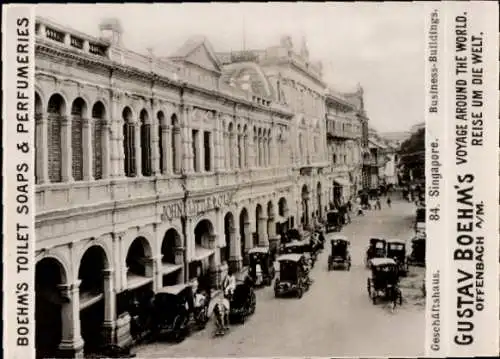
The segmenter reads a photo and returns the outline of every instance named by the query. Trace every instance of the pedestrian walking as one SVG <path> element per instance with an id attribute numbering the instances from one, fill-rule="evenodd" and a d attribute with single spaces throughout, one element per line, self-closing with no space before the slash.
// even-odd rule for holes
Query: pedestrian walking
<path id="1" fill-rule="evenodd" d="M 381 203 L 380 198 L 377 197 L 376 202 L 376 208 L 379 210 L 381 210 Z"/>
<path id="2" fill-rule="evenodd" d="M 387 204 L 390 209 L 391 207 L 391 199 L 388 195 L 387 200 Z"/>

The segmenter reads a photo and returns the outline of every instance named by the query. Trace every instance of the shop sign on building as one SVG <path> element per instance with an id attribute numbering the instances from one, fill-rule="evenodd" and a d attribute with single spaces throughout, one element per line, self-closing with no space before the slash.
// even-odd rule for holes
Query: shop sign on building
<path id="1" fill-rule="evenodd" d="M 188 216 L 192 216 L 212 210 L 217 208 L 221 208 L 225 206 L 229 206 L 231 203 L 235 192 L 223 192 L 201 198 L 192 199 L 188 200 L 186 209 Z"/>
<path id="2" fill-rule="evenodd" d="M 163 212 L 162 217 L 165 219 L 170 220 L 174 219 L 179 218 L 183 215 L 184 211 L 183 201 L 176 201 L 163 206 Z"/>

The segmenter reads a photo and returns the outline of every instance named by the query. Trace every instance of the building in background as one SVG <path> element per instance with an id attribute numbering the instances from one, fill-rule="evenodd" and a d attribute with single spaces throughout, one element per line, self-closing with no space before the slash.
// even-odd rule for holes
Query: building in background
<path id="1" fill-rule="evenodd" d="M 333 192 L 330 196 L 331 205 L 339 205 L 350 199 L 361 188 L 362 180 L 362 123 L 359 118 L 360 107 L 356 106 L 356 102 L 352 101 L 353 96 L 347 96 L 352 100 L 350 101 L 342 94 L 328 88 L 325 99 L 326 107 L 326 116 L 328 153 L 331 165 L 329 171 L 329 179 L 333 184 Z M 363 96 L 360 92 L 358 95 Z"/>
<path id="2" fill-rule="evenodd" d="M 289 123 L 290 129 L 290 152 L 293 170 L 294 185 L 292 190 L 293 206 L 300 225 L 307 228 L 314 224 L 315 219 L 322 217 L 328 202 L 328 194 L 331 189 L 330 184 L 326 181 L 325 170 L 329 165 L 326 148 L 326 132 L 324 95 L 326 86 L 322 78 L 322 67 L 320 62 L 315 62 L 310 59 L 306 42 L 304 38 L 299 47 L 294 46 L 290 36 L 283 36 L 278 45 L 260 50 L 245 50 L 217 54 L 227 68 L 233 69 L 235 76 L 234 83 L 245 83 L 249 76 L 240 70 L 243 66 L 258 66 L 269 80 L 270 85 L 278 100 L 286 105 L 294 115 Z"/>

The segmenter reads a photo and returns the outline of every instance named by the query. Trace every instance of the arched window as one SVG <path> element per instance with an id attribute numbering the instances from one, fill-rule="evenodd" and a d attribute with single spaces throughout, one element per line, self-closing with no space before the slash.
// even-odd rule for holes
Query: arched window
<path id="1" fill-rule="evenodd" d="M 95 103 L 92 109 L 92 120 L 93 118 L 92 136 L 93 152 L 92 150 L 93 160 L 93 175 L 95 180 L 102 179 L 103 155 L 102 145 L 103 137 L 103 127 L 105 119 L 105 107 L 101 101 Z"/>
<path id="2" fill-rule="evenodd" d="M 83 180 L 83 157 L 84 153 L 83 148 L 83 114 L 86 109 L 86 105 L 84 100 L 79 97 L 73 101 L 71 109 L 71 137 L 72 159 L 72 176 L 75 181 L 79 181 Z"/>
<path id="3" fill-rule="evenodd" d="M 301 132 L 299 135 L 299 147 L 300 161 L 303 161 L 304 155 L 304 149 L 303 136 Z"/>
<path id="4" fill-rule="evenodd" d="M 141 172 L 143 176 L 151 176 L 152 171 L 151 160 L 151 126 L 149 122 L 149 117 L 147 111 L 143 109 L 140 114 L 140 136 L 141 158 Z"/>
<path id="5" fill-rule="evenodd" d="M 171 115 L 172 135 L 171 148 L 172 158 L 173 172 L 177 174 L 181 173 L 180 153 L 181 139 L 180 126 L 176 114 Z"/>
<path id="6" fill-rule="evenodd" d="M 122 116 L 123 122 L 123 134 L 124 138 L 123 142 L 125 158 L 124 159 L 124 165 L 125 175 L 128 177 L 135 177 L 137 172 L 136 173 L 135 148 L 135 134 L 133 120 L 132 116 L 132 112 L 128 106 L 123 111 Z"/>
<path id="7" fill-rule="evenodd" d="M 243 144 L 242 141 L 241 127 L 238 125 L 237 130 L 236 137 L 237 135 L 237 165 L 240 170 L 243 166 L 242 147 Z"/>
<path id="8" fill-rule="evenodd" d="M 162 132 L 164 124 L 164 115 L 162 111 L 157 112 L 157 123 L 158 139 L 159 159 L 158 157 L 159 165 L 159 170 L 160 174 L 164 174 L 165 170 L 164 165 L 164 155 L 163 150 L 164 152 L 163 143 L 163 134 Z"/>
<path id="9" fill-rule="evenodd" d="M 61 160 L 62 156 L 61 139 L 61 122 L 66 110 L 66 105 L 64 100 L 60 94 L 53 94 L 49 100 L 47 109 L 48 115 L 48 170 L 50 182 L 62 182 L 62 167 Z"/>

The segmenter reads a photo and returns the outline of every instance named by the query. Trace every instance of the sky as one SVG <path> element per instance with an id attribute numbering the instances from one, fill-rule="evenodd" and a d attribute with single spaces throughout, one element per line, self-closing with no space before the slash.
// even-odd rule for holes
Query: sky
<path id="1" fill-rule="evenodd" d="M 98 36 L 99 32 L 98 25 L 103 18 L 115 17 L 119 19 L 123 28 L 123 40 L 126 48 L 147 54 L 147 48 L 153 48 L 157 56 L 167 56 L 174 53 L 190 36 L 205 35 L 216 51 L 241 50 L 245 44 L 246 49 L 261 49 L 278 44 L 281 36 L 289 34 L 298 50 L 304 36 L 307 41 L 311 61 L 322 60 L 325 81 L 333 88 L 339 91 L 354 91 L 358 82 L 363 87 L 365 95 L 365 107 L 372 127 L 381 132 L 406 131 L 413 125 L 423 121 L 424 109 L 424 8 L 418 3 L 378 3 L 272 3 L 150 4 L 119 4 L 99 5 L 77 4 L 37 5 L 36 14 L 48 18 L 79 31 Z"/>

